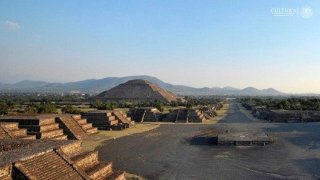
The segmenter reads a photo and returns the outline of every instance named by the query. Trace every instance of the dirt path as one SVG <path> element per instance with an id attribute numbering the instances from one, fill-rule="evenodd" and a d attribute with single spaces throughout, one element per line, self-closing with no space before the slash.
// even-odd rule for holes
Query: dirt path
<path id="1" fill-rule="evenodd" d="M 280 124 L 262 123 L 254 122 L 244 114 L 240 110 L 237 104 L 231 104 L 228 115 L 219 123 L 215 125 L 191 124 L 162 124 L 159 128 L 143 133 L 105 142 L 99 149 L 100 158 L 105 161 L 113 161 L 116 169 L 123 169 L 135 174 L 140 175 L 148 179 L 258 179 L 316 179 L 320 177 L 320 123 L 308 124 Z M 206 145 L 192 145 L 189 140 L 200 133 L 209 129 L 225 129 L 239 131 L 257 129 L 270 133 L 276 140 L 274 144 L 263 147 L 234 147 Z"/>

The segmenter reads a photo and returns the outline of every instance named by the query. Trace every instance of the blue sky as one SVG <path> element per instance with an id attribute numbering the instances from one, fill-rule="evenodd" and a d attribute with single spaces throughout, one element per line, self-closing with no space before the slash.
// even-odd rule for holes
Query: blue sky
<path id="1" fill-rule="evenodd" d="M 11 83 L 26 79 L 33 80 L 42 80 L 52 82 L 66 82 L 94 78 L 101 78 L 113 76 L 141 75 L 143 74 L 155 76 L 167 82 L 188 85 L 197 87 L 230 86 L 241 88 L 252 86 L 259 88 L 273 87 L 286 92 L 320 92 L 320 1 L 288 0 L 264 0 L 256 1 L 222 0 L 218 1 L 190 0 L 122 0 L 84 1 L 76 0 L 62 1 L 0 0 L 0 82 Z M 275 16 L 274 11 L 282 13 L 288 10 L 298 10 L 302 12 L 312 9 L 312 14 L 293 13 L 289 16 Z"/>

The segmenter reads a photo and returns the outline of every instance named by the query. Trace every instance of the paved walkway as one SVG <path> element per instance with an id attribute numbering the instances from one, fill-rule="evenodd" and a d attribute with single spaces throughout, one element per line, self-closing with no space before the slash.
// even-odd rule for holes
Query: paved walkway
<path id="1" fill-rule="evenodd" d="M 316 179 L 320 177 L 320 123 L 298 124 L 272 124 L 261 121 L 261 123 L 253 122 L 245 115 L 240 110 L 237 104 L 231 104 L 229 113 L 221 122 L 215 125 L 193 124 L 163 124 L 157 129 L 147 132 L 105 142 L 103 146 L 99 148 L 99 153 L 102 160 L 114 162 L 115 169 L 121 169 L 151 179 L 217 179 L 308 179 Z M 263 147 L 238 147 L 206 145 L 193 145 L 189 142 L 191 138 L 208 129 L 231 129 L 232 131 L 257 130 L 268 132 L 276 141 L 271 145 Z"/>

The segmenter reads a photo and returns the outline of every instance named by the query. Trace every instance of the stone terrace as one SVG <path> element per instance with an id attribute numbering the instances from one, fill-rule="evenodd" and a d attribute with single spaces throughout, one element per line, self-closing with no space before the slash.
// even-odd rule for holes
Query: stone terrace
<path id="1" fill-rule="evenodd" d="M 204 115 L 200 110 L 196 109 L 191 109 L 183 108 L 181 109 L 176 109 L 174 110 L 170 113 L 165 116 L 162 121 L 167 122 L 187 123 L 190 122 L 198 122 L 200 123 L 206 121 L 206 119 Z"/>
<path id="2" fill-rule="evenodd" d="M 53 116 L 14 116 L 10 117 L 2 117 L 0 118 L 0 122 L 14 122 L 19 124 L 19 128 L 23 128 L 27 129 L 27 134 L 30 135 L 35 135 L 37 139 L 45 139 L 62 140 L 66 140 L 67 138 L 68 137 L 64 134 L 63 129 L 60 129 L 59 124 L 55 122 L 55 117 Z"/>
<path id="3" fill-rule="evenodd" d="M 32 139 L 36 139 L 36 136 L 34 135 L 27 135 L 27 131 L 26 129 L 22 129 L 18 127 L 18 123 L 0 123 L 0 139 Z"/>
<path id="4" fill-rule="evenodd" d="M 43 141 L 39 140 L 31 141 L 5 140 L 0 142 L 0 147 L 6 147 L 1 149 L 5 151 L 0 152 L 0 179 L 116 179 L 120 180 L 125 179 L 125 172 L 122 171 L 114 172 L 112 168 L 112 163 L 99 163 L 97 152 L 82 152 L 80 147 L 81 143 L 80 141 L 49 141 L 51 140 Z"/>
<path id="5" fill-rule="evenodd" d="M 99 128 L 97 129 L 106 130 L 122 130 L 126 128 L 128 128 L 134 125 L 134 122 L 124 114 L 120 111 L 114 111 L 103 110 L 99 111 L 91 111 L 86 113 L 85 116 L 88 122 L 92 123 L 93 126 Z"/>
<path id="6" fill-rule="evenodd" d="M 129 116 L 136 122 L 151 122 L 158 121 L 160 120 L 162 115 L 160 111 L 156 108 L 148 107 L 136 108 L 131 109 L 128 113 L 128 117 Z"/>

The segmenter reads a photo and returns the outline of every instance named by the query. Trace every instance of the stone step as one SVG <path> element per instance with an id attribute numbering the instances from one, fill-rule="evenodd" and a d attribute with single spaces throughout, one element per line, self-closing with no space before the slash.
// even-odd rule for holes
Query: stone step
<path id="1" fill-rule="evenodd" d="M 14 138 L 25 137 L 27 134 L 27 130 L 25 129 L 19 129 L 15 130 L 12 130 L 8 133 Z"/>
<path id="2" fill-rule="evenodd" d="M 19 129 L 19 124 L 17 123 L 2 123 L 1 126 L 2 126 L 8 130 L 15 130 Z"/>
<path id="3" fill-rule="evenodd" d="M 86 124 L 87 124 L 87 119 L 79 119 L 81 120 L 77 120 L 77 121 L 79 125 Z"/>
<path id="4" fill-rule="evenodd" d="M 126 175 L 125 171 L 116 171 L 118 172 L 113 172 L 111 175 L 106 178 L 106 180 L 126 180 L 125 173 Z"/>
<path id="5" fill-rule="evenodd" d="M 52 117 L 44 118 L 40 118 L 39 120 L 39 124 L 40 126 L 45 125 L 54 124 L 55 122 L 55 117 L 54 116 Z"/>
<path id="6" fill-rule="evenodd" d="M 108 121 L 108 125 L 111 126 L 118 124 L 120 122 L 117 120 L 111 120 L 113 121 Z"/>
<path id="7" fill-rule="evenodd" d="M 20 125 L 20 128 L 24 128 L 28 129 L 29 132 L 41 132 L 50 131 L 54 130 L 59 129 L 59 124 L 57 123 L 52 123 L 52 124 L 38 125 Z"/>
<path id="8" fill-rule="evenodd" d="M 89 129 L 86 129 L 86 133 L 90 135 L 93 134 L 98 133 L 98 128 L 94 127 L 93 127 Z"/>
<path id="9" fill-rule="evenodd" d="M 59 148 L 59 152 L 60 151 L 69 157 L 73 157 L 77 156 L 80 152 L 81 148 L 81 141 L 73 141 L 75 142 L 65 145 L 64 145 Z"/>
<path id="10" fill-rule="evenodd" d="M 73 167 L 64 160 L 56 153 L 52 151 L 36 156 L 32 157 L 32 158 L 20 161 L 15 163 L 15 167 L 26 176 L 27 179 L 71 179 L 75 180 L 80 179 L 84 179 L 72 168 Z"/>
<path id="11" fill-rule="evenodd" d="M 58 135 L 60 136 L 56 136 L 49 139 L 56 140 L 68 140 L 68 139 L 67 135 Z"/>
<path id="12" fill-rule="evenodd" d="M 63 130 L 61 129 L 56 129 L 58 130 L 54 130 L 43 132 L 28 132 L 29 135 L 36 135 L 37 139 L 48 139 L 56 137 L 61 135 L 65 135 L 63 134 Z"/>
<path id="13" fill-rule="evenodd" d="M 104 179 L 109 176 L 112 175 L 113 171 L 112 173 L 112 163 L 108 163 L 104 164 L 100 163 L 90 168 L 85 171 L 88 175 L 90 179 Z"/>
<path id="14" fill-rule="evenodd" d="M 78 167 L 84 170 L 85 171 L 93 167 L 98 164 L 99 164 L 98 156 L 98 152 L 96 151 L 92 151 L 94 152 L 84 152 L 76 156 L 71 158 L 71 159 L 77 167 Z"/>
<path id="15" fill-rule="evenodd" d="M 76 120 L 81 120 L 82 119 L 81 115 L 72 115 L 72 118 Z"/>
<path id="16" fill-rule="evenodd" d="M 0 126 L 0 139 L 11 139 L 11 138 L 7 132 Z"/>
<path id="17" fill-rule="evenodd" d="M 36 138 L 36 136 L 34 135 L 27 135 L 23 137 L 18 138 L 20 139 L 25 140 L 35 140 Z"/>
<path id="18" fill-rule="evenodd" d="M 84 129 L 84 130 L 92 128 L 92 123 L 89 123 L 81 125 L 82 129 Z"/>
<path id="19" fill-rule="evenodd" d="M 112 121 L 116 120 L 116 117 L 114 116 L 108 116 L 107 119 L 108 121 Z"/>

